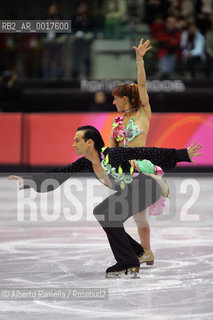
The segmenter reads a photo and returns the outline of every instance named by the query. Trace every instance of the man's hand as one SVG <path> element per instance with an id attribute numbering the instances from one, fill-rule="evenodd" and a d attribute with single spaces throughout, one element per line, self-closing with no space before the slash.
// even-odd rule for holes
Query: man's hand
<path id="1" fill-rule="evenodd" d="M 18 176 L 12 175 L 11 174 L 8 178 L 8 180 L 17 180 L 19 183 L 19 189 L 23 188 L 24 186 L 24 179 Z"/>
<path id="2" fill-rule="evenodd" d="M 202 155 L 204 153 L 198 153 L 197 151 L 201 149 L 202 147 L 203 146 L 199 144 L 197 145 L 196 146 L 194 141 L 187 149 L 188 153 L 188 155 L 190 159 L 193 164 L 196 164 L 195 161 L 191 160 L 193 159 L 193 157 Z"/>

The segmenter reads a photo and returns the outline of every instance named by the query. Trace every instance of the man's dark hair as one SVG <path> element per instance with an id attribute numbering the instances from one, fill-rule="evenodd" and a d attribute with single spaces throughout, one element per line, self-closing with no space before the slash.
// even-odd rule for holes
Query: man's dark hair
<path id="1" fill-rule="evenodd" d="M 94 127 L 92 126 L 82 126 L 78 128 L 77 131 L 85 131 L 84 136 L 84 141 L 91 139 L 94 141 L 94 147 L 97 151 L 101 151 L 101 148 L 104 147 L 104 142 L 99 131 Z"/>

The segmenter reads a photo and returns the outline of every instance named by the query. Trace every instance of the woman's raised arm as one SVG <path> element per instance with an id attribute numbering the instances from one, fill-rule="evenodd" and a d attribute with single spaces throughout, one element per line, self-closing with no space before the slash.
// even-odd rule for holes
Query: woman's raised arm
<path id="1" fill-rule="evenodd" d="M 149 98 L 146 87 L 146 75 L 144 66 L 144 62 L 143 58 L 147 51 L 151 50 L 150 41 L 148 40 L 143 43 L 144 38 L 143 40 L 142 38 L 138 46 L 139 47 L 133 46 L 136 52 L 137 74 L 137 79 L 139 94 L 141 105 L 140 107 L 144 108 L 144 110 L 149 118 L 151 117 L 151 108 L 149 102 Z"/>

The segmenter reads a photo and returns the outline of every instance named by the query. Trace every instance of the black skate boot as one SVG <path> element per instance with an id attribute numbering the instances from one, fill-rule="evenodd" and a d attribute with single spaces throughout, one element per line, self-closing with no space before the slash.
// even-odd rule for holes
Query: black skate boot
<path id="1" fill-rule="evenodd" d="M 118 278 L 122 275 L 127 275 L 132 278 L 139 278 L 138 275 L 140 267 L 139 268 L 139 263 L 137 264 L 126 264 L 118 263 L 110 267 L 106 270 L 106 278 Z"/>

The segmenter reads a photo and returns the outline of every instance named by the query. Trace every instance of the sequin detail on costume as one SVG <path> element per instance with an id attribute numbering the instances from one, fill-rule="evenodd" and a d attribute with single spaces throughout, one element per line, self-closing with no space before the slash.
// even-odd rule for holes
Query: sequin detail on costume
<path id="1" fill-rule="evenodd" d="M 118 172 L 116 172 L 116 168 L 111 166 L 111 165 L 109 162 L 109 156 L 107 153 L 106 157 L 103 153 L 106 148 L 102 148 L 101 159 L 102 159 L 101 164 L 102 168 L 104 169 L 104 173 L 108 175 L 110 174 L 114 179 L 116 183 L 120 182 L 120 188 L 123 190 L 125 188 L 125 184 L 128 184 L 132 182 L 133 181 L 133 177 L 135 177 L 140 173 L 134 173 L 134 169 L 132 165 L 130 168 L 130 174 L 128 174 L 124 173 L 122 167 L 120 166 L 119 165 Z"/>
<path id="2" fill-rule="evenodd" d="M 117 141 L 118 142 L 123 141 L 125 137 L 125 136 L 123 128 L 123 117 L 125 116 L 117 116 L 119 117 L 115 117 L 115 118 L 112 125 L 112 133 L 113 139 Z"/>
<path id="3" fill-rule="evenodd" d="M 142 133 L 146 134 L 145 133 L 145 131 L 140 130 L 140 128 L 136 125 L 134 124 L 135 118 L 133 117 L 130 119 L 124 131 L 123 128 L 123 120 L 124 116 L 123 115 L 115 118 L 112 125 L 112 133 L 113 139 L 120 143 L 122 140 L 125 147 L 129 147 L 129 143 L 126 143 L 133 140 L 134 140 L 136 136 L 137 136 Z"/>
<path id="4" fill-rule="evenodd" d="M 140 129 L 137 125 L 134 124 L 135 119 L 133 116 L 129 121 L 124 131 L 125 131 L 125 136 L 128 141 L 130 141 L 134 140 L 136 136 L 142 133 L 146 134 L 145 133 L 145 132 L 141 130 Z"/>

